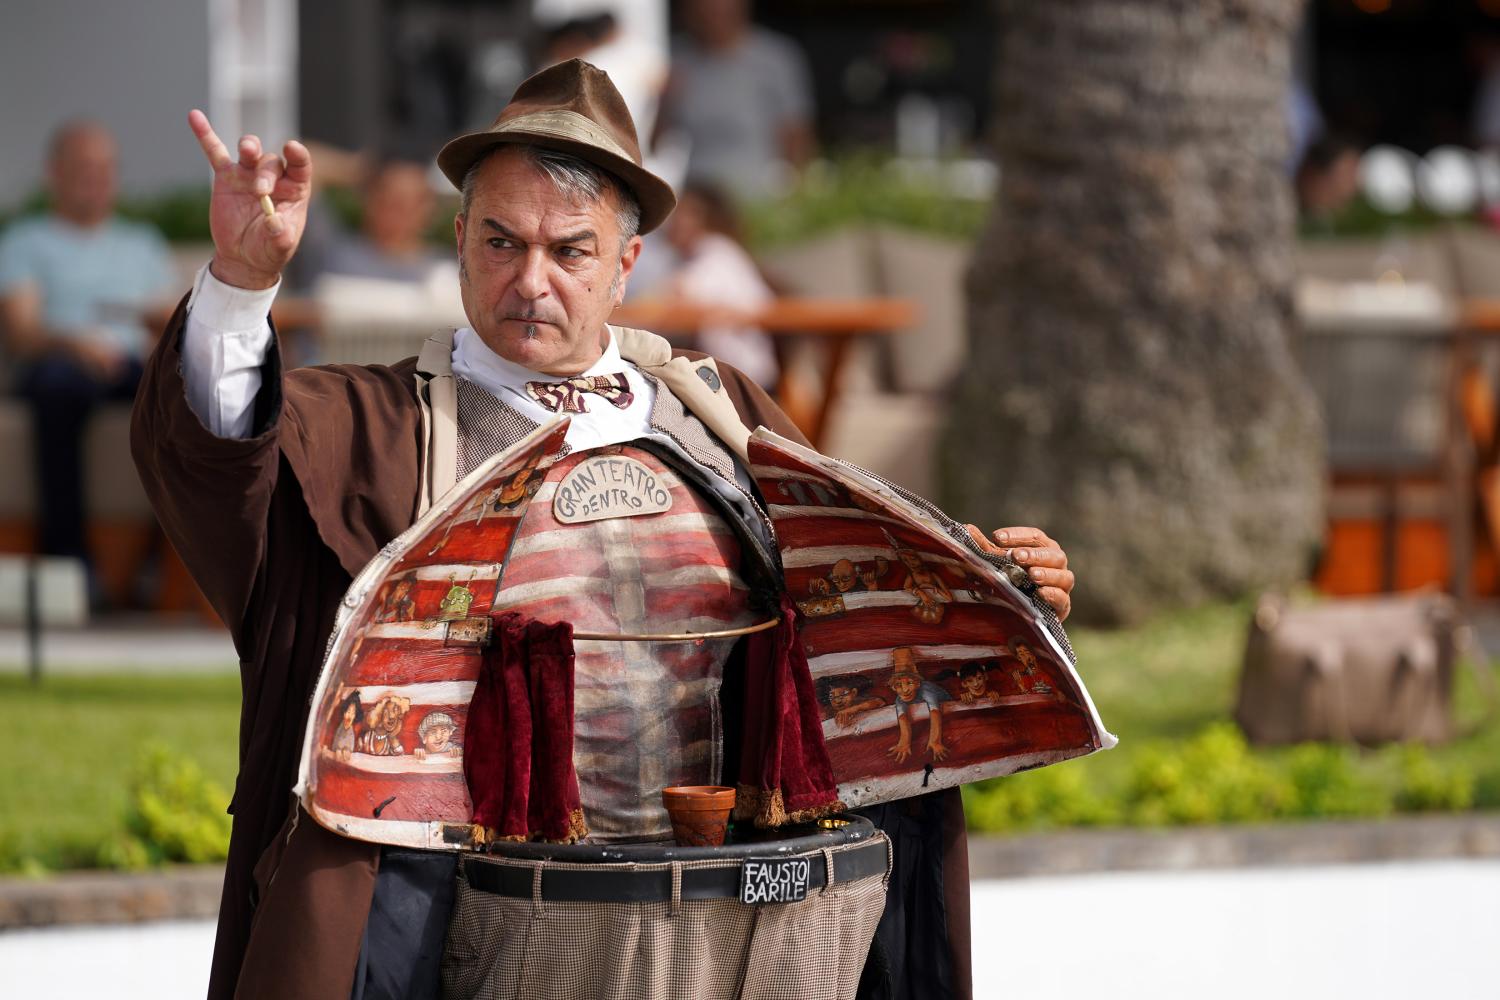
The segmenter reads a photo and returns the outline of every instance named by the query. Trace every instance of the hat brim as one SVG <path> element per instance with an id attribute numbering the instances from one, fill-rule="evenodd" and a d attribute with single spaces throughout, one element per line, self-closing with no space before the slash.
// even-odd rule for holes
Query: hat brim
<path id="1" fill-rule="evenodd" d="M 444 146 L 436 159 L 440 170 L 455 187 L 461 190 L 464 178 L 473 165 L 495 148 L 502 145 L 532 145 L 571 154 L 613 174 L 633 192 L 640 206 L 640 235 L 657 229 L 671 213 L 676 204 L 675 193 L 668 183 L 630 160 L 588 143 L 522 130 L 512 130 L 501 133 L 487 131 L 470 133 L 456 137 Z"/>

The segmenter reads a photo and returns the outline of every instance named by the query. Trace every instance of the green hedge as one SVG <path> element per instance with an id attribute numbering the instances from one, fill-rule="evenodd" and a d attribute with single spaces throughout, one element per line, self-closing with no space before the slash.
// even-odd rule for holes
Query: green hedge
<path id="1" fill-rule="evenodd" d="M 853 225 L 884 222 L 955 239 L 972 240 L 981 229 L 988 214 L 989 199 L 978 199 L 947 189 L 940 172 L 904 172 L 890 161 L 872 157 L 852 157 L 834 162 L 822 161 L 806 171 L 794 189 L 781 198 L 746 205 L 742 209 L 746 241 L 757 253 Z"/>
<path id="2" fill-rule="evenodd" d="M 1110 788 L 1089 781 L 1088 761 L 1073 761 L 965 787 L 964 794 L 971 827 L 979 832 L 1000 833 L 1073 826 L 1179 826 L 1321 818 L 1379 818 L 1393 813 L 1456 812 L 1475 807 L 1500 808 L 1494 775 L 1482 789 L 1468 766 L 1440 764 L 1427 748 L 1413 744 L 1368 752 L 1340 746 L 1308 744 L 1271 752 L 1253 750 L 1235 726 L 1225 721 L 1208 726 L 1192 738 L 1181 742 L 1151 741 L 1134 750 L 1121 782 Z"/>

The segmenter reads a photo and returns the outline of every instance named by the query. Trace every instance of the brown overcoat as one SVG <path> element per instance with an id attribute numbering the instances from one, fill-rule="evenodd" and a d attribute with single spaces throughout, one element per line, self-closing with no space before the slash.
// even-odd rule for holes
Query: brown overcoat
<path id="1" fill-rule="evenodd" d="M 132 415 L 131 447 L 143 483 L 169 539 L 228 629 L 238 651 L 242 680 L 238 775 L 231 805 L 234 820 L 208 994 L 213 999 L 232 997 L 323 1000 L 349 996 L 378 864 L 378 847 L 337 836 L 312 822 L 292 798 L 307 714 L 338 604 L 357 571 L 417 517 L 422 428 L 415 390 L 415 358 L 389 366 L 330 366 L 282 371 L 276 350 L 265 365 L 253 436 L 241 440 L 216 437 L 186 404 L 179 351 L 187 300 L 177 308 L 147 365 Z M 958 794 L 950 789 L 945 805 L 944 876 L 948 930 L 960 995 L 968 996 L 969 962 L 967 851 Z M 799 441 L 803 436 L 758 386 L 727 365 L 718 367 L 741 419 Z"/>

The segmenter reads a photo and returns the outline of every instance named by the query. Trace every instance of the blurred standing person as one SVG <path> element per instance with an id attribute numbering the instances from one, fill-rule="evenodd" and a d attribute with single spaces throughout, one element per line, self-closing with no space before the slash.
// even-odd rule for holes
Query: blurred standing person
<path id="1" fill-rule="evenodd" d="M 678 202 L 665 234 L 680 263 L 667 280 L 665 294 L 695 303 L 746 312 L 762 308 L 775 297 L 752 258 L 739 241 L 738 222 L 733 205 L 721 189 L 701 181 L 688 183 L 679 193 Z M 698 331 L 695 348 L 730 363 L 767 389 L 773 389 L 779 377 L 779 368 L 772 340 L 762 329 L 729 321 L 710 323 Z"/>
<path id="2" fill-rule="evenodd" d="M 674 45 L 672 64 L 657 129 L 658 137 L 668 131 L 680 132 L 690 144 L 687 177 L 711 181 L 733 190 L 737 196 L 756 196 L 775 191 L 788 168 L 801 168 L 814 154 L 813 105 L 807 60 L 792 41 L 752 25 L 748 0 L 684 0 L 681 8 L 687 36 Z"/>
<path id="3" fill-rule="evenodd" d="M 51 202 L 48 214 L 15 222 L 0 239 L 0 315 L 10 352 L 18 363 L 17 393 L 30 402 L 38 500 L 38 550 L 43 553 L 88 559 L 84 523 L 83 438 L 92 412 L 103 402 L 134 397 L 149 339 L 141 311 L 171 290 L 173 272 L 167 245 L 158 232 L 148 225 L 123 220 L 115 214 L 117 190 L 117 146 L 111 133 L 100 123 L 80 120 L 66 123 L 54 132 L 49 147 L 45 176 Z"/>

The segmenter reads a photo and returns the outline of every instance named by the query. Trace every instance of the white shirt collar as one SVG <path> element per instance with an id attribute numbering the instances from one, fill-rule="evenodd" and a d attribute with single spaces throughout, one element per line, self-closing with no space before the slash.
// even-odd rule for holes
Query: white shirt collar
<path id="1" fill-rule="evenodd" d="M 622 357 L 613 330 L 607 327 L 609 339 L 600 358 L 581 375 L 605 375 L 624 371 L 633 395 L 632 402 L 622 410 L 599 397 L 588 397 L 586 413 L 573 414 L 566 440 L 573 449 L 579 450 L 626 442 L 643 436 L 649 431 L 656 387 Z M 487 390 L 515 410 L 539 424 L 544 424 L 558 416 L 539 404 L 526 393 L 525 384 L 530 381 L 557 382 L 562 378 L 531 370 L 502 358 L 487 346 L 471 327 L 456 330 L 452 358 L 453 373 Z"/>
<path id="2" fill-rule="evenodd" d="M 503 387 L 525 396 L 525 383 L 531 381 L 562 381 L 562 377 L 538 372 L 509 361 L 496 353 L 486 345 L 472 328 L 465 327 L 455 331 L 453 357 L 456 375 L 461 364 L 465 370 L 463 376 L 488 388 Z M 609 339 L 599 359 L 581 374 L 585 376 L 608 374 L 620 371 L 626 367 L 612 330 L 606 326 Z"/>

